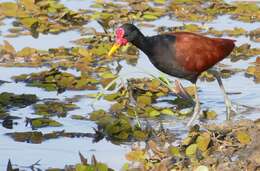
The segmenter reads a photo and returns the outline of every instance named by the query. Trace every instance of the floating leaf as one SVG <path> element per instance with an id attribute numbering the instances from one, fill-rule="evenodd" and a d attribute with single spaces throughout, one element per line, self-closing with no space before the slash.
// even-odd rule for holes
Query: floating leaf
<path id="1" fill-rule="evenodd" d="M 145 159 L 145 152 L 142 150 L 137 150 L 129 152 L 126 156 L 126 159 L 130 161 L 144 161 Z"/>
<path id="2" fill-rule="evenodd" d="M 160 111 L 162 113 L 160 114 L 169 115 L 175 115 L 177 114 L 170 109 L 164 109 Z"/>
<path id="3" fill-rule="evenodd" d="M 159 4 L 163 4 L 167 1 L 165 0 L 153 0 L 154 2 Z"/>
<path id="4" fill-rule="evenodd" d="M 25 107 L 35 103 L 38 101 L 37 96 L 32 94 L 25 94 L 17 95 L 12 93 L 4 92 L 0 94 L 0 106 L 7 109 L 7 108 L 16 107 Z"/>
<path id="5" fill-rule="evenodd" d="M 71 115 L 71 119 L 80 120 L 87 120 L 89 119 L 81 115 Z"/>
<path id="6" fill-rule="evenodd" d="M 69 111 L 73 110 L 77 108 L 77 105 L 71 103 L 67 103 L 55 101 L 47 101 L 42 104 L 35 104 L 34 106 L 35 114 L 39 115 L 48 116 L 52 116 L 56 115 L 60 117 L 65 117 Z"/>
<path id="7" fill-rule="evenodd" d="M 195 155 L 198 147 L 197 144 L 192 144 L 190 145 L 186 148 L 185 153 L 188 157 L 189 156 Z"/>
<path id="8" fill-rule="evenodd" d="M 28 142 L 38 144 L 42 142 L 43 140 L 43 134 L 40 132 L 17 132 L 13 133 L 8 133 L 7 135 L 11 136 L 15 141 L 22 142 Z"/>
<path id="9" fill-rule="evenodd" d="M 145 14 L 141 17 L 145 19 L 144 20 L 150 21 L 158 19 L 158 16 L 157 16 L 153 14 Z"/>
<path id="10" fill-rule="evenodd" d="M 179 157 L 180 155 L 181 157 L 180 151 L 178 147 L 171 146 L 169 150 L 170 150 L 171 155 Z"/>
<path id="11" fill-rule="evenodd" d="M 19 56 L 24 57 L 28 57 L 36 53 L 37 51 L 38 50 L 33 48 L 27 47 L 23 48 L 22 50 L 18 51 L 16 55 Z"/>
<path id="12" fill-rule="evenodd" d="M 137 130 L 133 132 L 133 135 L 136 140 L 145 140 L 148 136 L 146 132 L 138 130 Z"/>
<path id="13" fill-rule="evenodd" d="M 144 107 L 145 106 L 150 105 L 152 102 L 151 97 L 147 96 L 138 96 L 137 99 L 137 104 Z"/>
<path id="14" fill-rule="evenodd" d="M 249 134 L 247 132 L 243 131 L 237 131 L 236 133 L 236 137 L 238 141 L 242 144 L 249 144 L 251 142 L 251 138 Z"/>
<path id="15" fill-rule="evenodd" d="M 116 98 L 120 97 L 121 94 L 119 93 L 114 93 L 110 94 L 104 95 L 104 99 L 108 101 L 112 101 L 116 100 Z"/>
<path id="16" fill-rule="evenodd" d="M 89 166 L 82 164 L 77 164 L 75 168 L 76 171 L 89 171 L 87 170 L 91 171 L 95 169 L 91 166 Z"/>
<path id="17" fill-rule="evenodd" d="M 34 128 L 40 128 L 49 126 L 54 127 L 58 127 L 62 126 L 62 124 L 54 120 L 46 118 L 33 118 L 35 119 L 30 119 L 31 126 Z"/>
<path id="18" fill-rule="evenodd" d="M 214 111 L 203 111 L 203 116 L 206 120 L 207 119 L 211 120 L 216 119 L 217 115 L 218 114 Z"/>
<path id="19" fill-rule="evenodd" d="M 23 24 L 26 28 L 31 29 L 32 29 L 33 25 L 34 25 L 39 22 L 38 21 L 38 20 L 34 18 L 31 18 L 27 17 L 29 18 L 24 18 L 20 20 L 21 24 Z"/>
<path id="20" fill-rule="evenodd" d="M 17 15 L 18 8 L 16 3 L 10 2 L 3 2 L 5 3 L 0 3 L 0 14 L 4 15 L 8 17 L 16 17 Z"/>
<path id="21" fill-rule="evenodd" d="M 148 112 L 149 117 L 156 117 L 160 115 L 161 113 L 158 111 L 154 109 L 149 110 L 149 114 Z"/>
<path id="22" fill-rule="evenodd" d="M 208 148 L 209 144 L 211 140 L 211 138 L 209 134 L 205 132 L 206 133 L 201 134 L 197 137 L 196 142 L 198 149 L 200 149 L 202 151 L 206 151 Z"/>
<path id="23" fill-rule="evenodd" d="M 120 103 L 116 103 L 112 105 L 110 109 L 111 112 L 118 112 L 124 109 L 126 107 L 122 104 Z"/>

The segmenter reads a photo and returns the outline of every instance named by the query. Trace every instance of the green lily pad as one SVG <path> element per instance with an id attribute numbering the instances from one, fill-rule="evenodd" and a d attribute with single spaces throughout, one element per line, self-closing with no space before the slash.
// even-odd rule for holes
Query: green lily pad
<path id="1" fill-rule="evenodd" d="M 46 118 L 33 118 L 35 119 L 30 119 L 31 126 L 34 128 L 39 128 L 51 126 L 49 127 L 58 127 L 62 126 L 62 124 L 54 120 Z"/>
<path id="2" fill-rule="evenodd" d="M 186 148 L 185 153 L 188 157 L 189 156 L 195 155 L 198 147 L 197 144 L 192 144 L 190 145 Z"/>
<path id="3" fill-rule="evenodd" d="M 236 133 L 236 137 L 238 141 L 242 144 L 249 144 L 251 142 L 251 138 L 249 134 L 247 132 L 241 131 L 237 131 Z"/>
<path id="4" fill-rule="evenodd" d="M 169 115 L 176 115 L 176 114 L 173 110 L 169 109 L 164 109 L 160 111 L 162 113 L 160 114 Z"/>
<path id="5" fill-rule="evenodd" d="M 172 146 L 172 148 L 171 146 L 169 150 L 171 154 L 171 155 L 179 157 L 180 155 L 181 157 L 181 154 L 179 148 L 177 147 Z"/>
<path id="6" fill-rule="evenodd" d="M 209 144 L 211 140 L 211 138 L 209 134 L 208 133 L 205 133 L 201 134 L 197 137 L 196 142 L 198 149 L 200 149 L 202 151 L 206 151 L 208 148 Z"/>
<path id="7" fill-rule="evenodd" d="M 144 107 L 151 104 L 152 102 L 151 97 L 147 96 L 138 96 L 137 99 L 137 104 L 143 107 Z"/>
<path id="8" fill-rule="evenodd" d="M 47 101 L 42 104 L 35 104 L 34 106 L 35 114 L 39 115 L 48 116 L 54 116 L 56 115 L 60 117 L 66 117 L 66 116 L 68 112 L 69 111 L 73 110 L 77 108 L 77 105 L 70 103 L 59 102 L 53 101 Z"/>

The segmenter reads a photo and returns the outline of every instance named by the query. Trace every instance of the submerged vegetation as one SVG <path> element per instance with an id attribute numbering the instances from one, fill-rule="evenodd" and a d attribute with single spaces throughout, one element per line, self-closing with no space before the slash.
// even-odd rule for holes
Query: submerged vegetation
<path id="1" fill-rule="evenodd" d="M 134 66 L 138 65 L 139 51 L 133 46 L 129 44 L 116 53 L 112 59 L 106 55 L 112 46 L 114 28 L 125 22 L 134 22 L 141 27 L 150 29 L 154 32 L 163 33 L 174 31 L 185 31 L 218 37 L 230 37 L 234 39 L 244 38 L 237 45 L 228 60 L 233 63 L 244 62 L 246 67 L 221 63 L 217 65 L 220 71 L 221 77 L 232 81 L 233 76 L 243 76 L 252 80 L 253 84 L 260 84 L 260 27 L 250 30 L 238 25 L 232 28 L 216 28 L 210 24 L 222 16 L 230 17 L 233 21 L 255 25 L 259 25 L 260 19 L 260 6 L 256 3 L 239 2 L 229 3 L 222 0 L 211 1 L 201 0 L 176 0 L 172 1 L 164 0 L 144 0 L 97 1 L 85 2 L 91 6 L 76 11 L 65 5 L 63 1 L 55 0 L 18 0 L 14 2 L 0 2 L 0 27 L 5 27 L 5 20 L 12 20 L 8 30 L 0 32 L 0 37 L 4 39 L 19 39 L 27 36 L 31 36 L 40 40 L 42 35 L 55 34 L 59 37 L 64 32 L 73 30 L 79 32 L 81 38 L 69 40 L 75 45 L 68 47 L 54 47 L 47 49 L 39 49 L 32 47 L 24 47 L 18 50 L 15 45 L 6 40 L 0 43 L 0 66 L 6 68 L 19 67 L 41 68 L 41 70 L 32 72 L 18 72 L 11 76 L 10 81 L 1 81 L 0 86 L 22 85 L 33 90 L 51 94 L 58 92 L 55 98 L 38 97 L 37 93 L 33 91 L 29 94 L 18 94 L 1 91 L 0 96 L 0 121 L 3 128 L 9 130 L 5 135 L 20 143 L 40 144 L 60 138 L 66 139 L 70 138 L 91 139 L 94 144 L 104 139 L 109 143 L 116 145 L 124 144 L 132 147 L 126 155 L 127 162 L 122 166 L 122 170 L 151 170 L 155 171 L 178 170 L 194 170 L 198 171 L 217 170 L 259 170 L 260 149 L 257 140 L 259 136 L 259 120 L 243 120 L 219 124 L 209 124 L 220 117 L 219 110 L 207 104 L 207 109 L 203 111 L 199 120 L 205 124 L 196 125 L 184 133 L 170 128 L 184 124 L 192 111 L 193 101 L 180 98 L 175 95 L 176 86 L 163 75 L 157 77 L 142 69 L 137 72 L 142 74 L 142 78 L 134 78 L 135 73 L 126 75 L 121 74 L 122 70 L 130 65 Z M 47 170 L 83 171 L 88 170 L 110 171 L 109 164 L 99 163 L 93 155 L 90 163 L 80 152 L 80 163 L 73 165 L 67 165 L 63 168 L 48 168 Z M 67 120 L 82 124 L 94 123 L 92 132 L 66 130 Z M 9 160 L 7 170 L 24 169 L 42 169 L 40 161 L 28 167 L 24 167 L 11 163 L 18 163 L 14 160 Z M 155 24 L 162 19 L 169 21 L 182 21 L 179 25 L 169 27 Z M 210 82 L 215 80 L 211 73 L 205 72 L 200 76 L 200 80 Z M 184 87 L 192 98 L 194 95 L 194 87 Z M 72 98 L 67 94 L 84 92 L 85 93 Z M 99 26 L 91 27 L 91 22 L 95 22 Z M 254 110 L 254 108 L 243 106 L 248 110 Z M 23 124 L 26 130 L 20 131 Z M 28 109 L 28 113 L 24 113 L 23 109 Z M 168 120 L 174 121 L 169 126 Z M 86 105 L 90 110 L 85 111 Z"/>
<path id="2" fill-rule="evenodd" d="M 173 170 L 188 170 L 192 168 L 199 171 L 204 170 L 257 170 L 259 161 L 258 162 L 259 152 L 259 144 L 256 137 L 259 133 L 259 121 L 242 120 L 237 123 L 229 123 L 218 125 L 205 125 L 202 129 L 197 125 L 190 129 L 189 133 L 186 138 L 184 138 L 178 146 L 173 145 L 168 141 L 147 141 L 145 148 L 139 147 L 133 147 L 131 151 L 125 156 L 131 163 L 124 165 L 125 169 L 130 170 L 134 170 L 139 167 L 143 170 L 156 170 L 160 171 Z"/>

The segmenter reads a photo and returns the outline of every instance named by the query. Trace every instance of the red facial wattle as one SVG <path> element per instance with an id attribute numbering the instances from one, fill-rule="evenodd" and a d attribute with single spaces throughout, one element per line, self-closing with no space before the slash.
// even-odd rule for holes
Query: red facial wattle
<path id="1" fill-rule="evenodd" d="M 128 40 L 124 38 L 124 36 L 125 32 L 123 28 L 117 28 L 115 32 L 116 42 L 117 43 L 122 46 L 122 45 L 126 45 L 128 42 Z"/>

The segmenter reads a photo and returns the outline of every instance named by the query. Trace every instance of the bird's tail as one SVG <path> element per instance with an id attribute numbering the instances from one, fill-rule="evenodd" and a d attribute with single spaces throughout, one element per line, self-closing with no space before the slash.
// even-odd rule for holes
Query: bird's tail
<path id="1" fill-rule="evenodd" d="M 225 57 L 229 55 L 232 51 L 234 49 L 236 40 L 230 39 L 217 38 L 216 40 L 219 41 L 219 45 L 221 50 L 222 55 L 220 55 Z"/>

